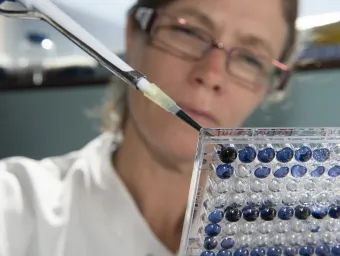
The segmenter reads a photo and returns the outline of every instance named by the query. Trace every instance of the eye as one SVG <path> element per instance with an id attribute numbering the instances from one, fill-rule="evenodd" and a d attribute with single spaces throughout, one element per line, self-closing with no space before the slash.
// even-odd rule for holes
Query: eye
<path id="1" fill-rule="evenodd" d="M 184 35 L 198 38 L 199 39 L 204 40 L 204 36 L 202 36 L 202 34 L 194 28 L 181 26 L 174 25 L 170 27 L 174 32 L 181 33 Z"/>
<path id="2" fill-rule="evenodd" d="M 242 56 L 241 56 L 245 62 L 246 61 L 249 64 L 261 70 L 264 69 L 264 68 L 260 60 L 257 58 L 251 55 L 247 54 L 242 54 Z"/>

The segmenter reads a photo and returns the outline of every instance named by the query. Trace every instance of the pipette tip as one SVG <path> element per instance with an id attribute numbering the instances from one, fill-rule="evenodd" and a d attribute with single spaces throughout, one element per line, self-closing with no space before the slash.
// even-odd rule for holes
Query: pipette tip
<path id="1" fill-rule="evenodd" d="M 177 116 L 192 127 L 198 131 L 200 131 L 202 127 L 196 122 L 187 114 L 182 110 L 180 110 L 176 113 L 176 117 Z"/>

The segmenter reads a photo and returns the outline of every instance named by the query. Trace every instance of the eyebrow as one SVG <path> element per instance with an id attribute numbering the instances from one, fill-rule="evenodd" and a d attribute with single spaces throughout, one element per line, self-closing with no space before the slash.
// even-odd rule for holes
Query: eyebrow
<path id="1" fill-rule="evenodd" d="M 272 57 L 274 52 L 273 53 L 273 49 L 270 43 L 264 39 L 261 38 L 253 34 L 247 34 L 245 35 L 239 35 L 238 37 L 238 41 L 242 44 L 248 46 L 253 46 L 262 48 L 267 51 L 270 55 L 270 57 Z"/>
<path id="2" fill-rule="evenodd" d="M 211 19 L 208 16 L 201 12 L 197 10 L 190 8 L 184 8 L 180 9 L 174 10 L 175 15 L 183 15 L 188 16 L 195 19 L 199 21 L 208 27 L 208 28 L 213 29 L 215 28 L 215 26 Z"/>
<path id="3" fill-rule="evenodd" d="M 247 33 L 243 35 L 240 34 L 236 37 L 238 37 L 238 42 L 246 46 L 255 47 L 259 47 L 263 49 L 267 52 L 269 53 L 270 57 L 273 57 L 274 52 L 271 44 L 266 40 L 254 34 L 250 33 Z M 206 15 L 200 11 L 192 8 L 178 8 L 171 11 L 177 16 L 185 15 L 193 18 L 199 21 L 205 25 L 211 30 L 214 31 L 216 27 L 213 21 Z"/>

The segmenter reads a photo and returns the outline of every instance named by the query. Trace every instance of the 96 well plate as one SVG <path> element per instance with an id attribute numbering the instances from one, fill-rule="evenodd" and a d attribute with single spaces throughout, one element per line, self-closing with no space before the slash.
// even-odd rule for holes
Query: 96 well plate
<path id="1" fill-rule="evenodd" d="M 245 256 L 312 255 L 340 255 L 340 129 L 330 128 L 300 129 L 257 129 L 203 129 L 200 134 L 184 227 L 180 252 L 181 256 Z"/>

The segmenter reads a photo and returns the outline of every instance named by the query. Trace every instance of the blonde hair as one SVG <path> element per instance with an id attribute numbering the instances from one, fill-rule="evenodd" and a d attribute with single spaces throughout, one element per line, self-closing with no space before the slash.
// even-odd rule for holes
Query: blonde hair
<path id="1" fill-rule="evenodd" d="M 103 131 L 107 131 L 116 132 L 121 131 L 123 127 L 127 116 L 128 108 L 127 99 L 128 85 L 125 84 L 125 82 L 116 77 L 113 77 L 109 85 L 107 93 L 108 97 L 105 101 L 104 106 L 102 112 L 103 127 Z"/>

